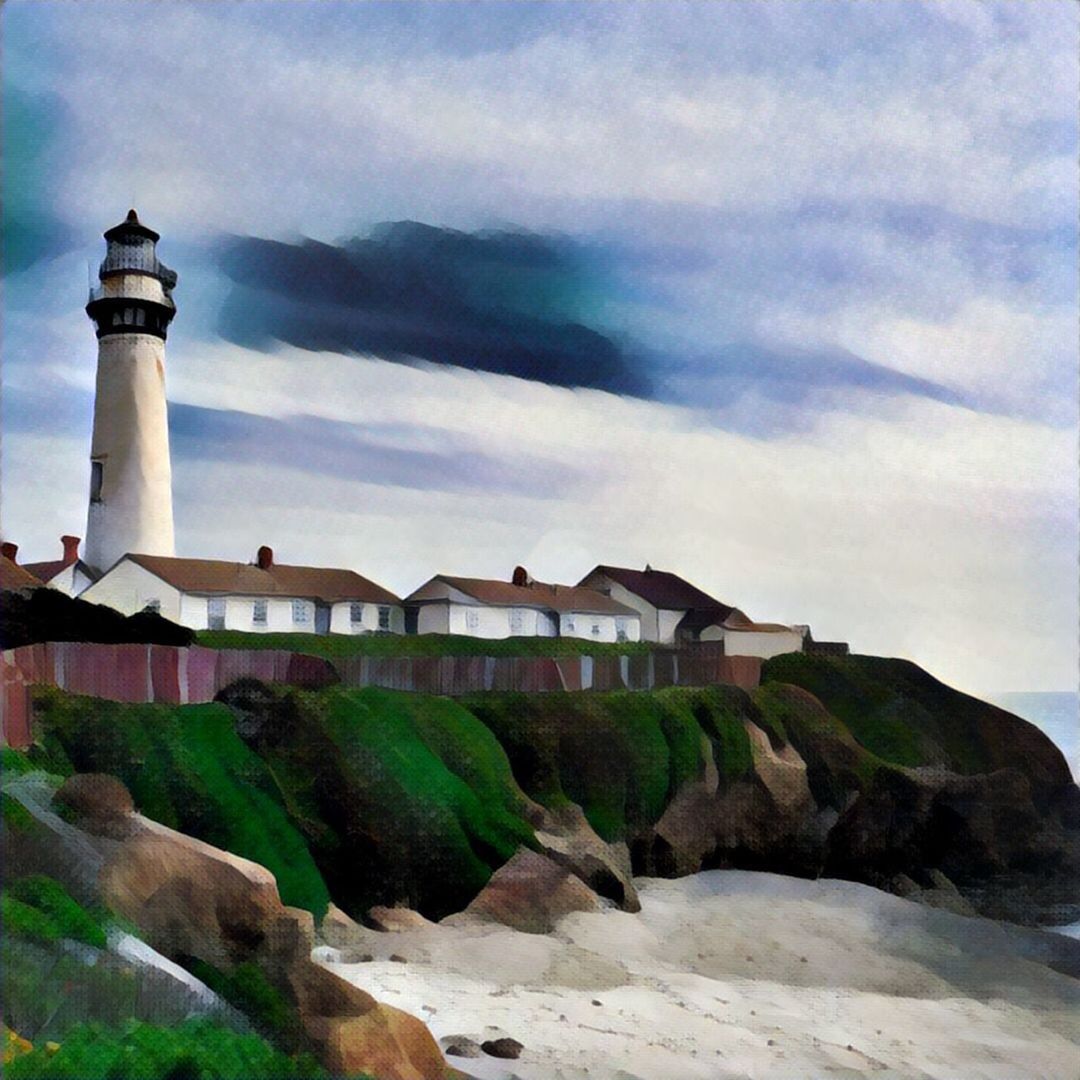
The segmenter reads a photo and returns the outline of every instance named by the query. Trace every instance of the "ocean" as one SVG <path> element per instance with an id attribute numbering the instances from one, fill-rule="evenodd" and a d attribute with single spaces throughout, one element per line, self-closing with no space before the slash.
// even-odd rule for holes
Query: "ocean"
<path id="1" fill-rule="evenodd" d="M 1055 742 L 1065 755 L 1075 779 L 1080 780 L 1080 694 L 1073 692 L 1012 692 L 997 695 L 989 699 L 995 704 L 1022 717 L 1038 727 Z"/>

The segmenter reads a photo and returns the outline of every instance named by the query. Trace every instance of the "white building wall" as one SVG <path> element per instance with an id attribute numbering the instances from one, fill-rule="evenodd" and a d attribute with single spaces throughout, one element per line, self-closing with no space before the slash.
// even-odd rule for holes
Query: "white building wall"
<path id="1" fill-rule="evenodd" d="M 380 631 L 400 634 L 404 634 L 404 610 L 400 605 L 371 603 L 364 601 L 362 605 L 362 618 L 360 623 L 353 623 L 351 618 L 352 610 L 352 602 L 339 602 L 332 607 L 330 629 L 332 633 L 353 634 L 380 632 L 379 617 L 379 608 L 384 607 L 389 609 L 390 617 L 389 630 Z"/>
<path id="2" fill-rule="evenodd" d="M 640 617 L 639 637 L 631 639 L 657 642 L 672 641 L 675 632 L 672 627 L 667 638 L 661 637 L 661 613 L 650 603 L 603 573 L 589 575 L 583 583 L 587 587 L 602 590 L 608 594 L 611 599 L 638 612 Z M 678 612 L 680 620 L 684 612 Z"/>
<path id="3" fill-rule="evenodd" d="M 446 634 L 450 633 L 449 602 L 426 603 L 418 607 L 417 634 L 423 634 L 431 633 Z"/>
<path id="4" fill-rule="evenodd" d="M 80 598 L 89 602 L 101 604 L 112 608 L 126 615 L 134 614 L 144 609 L 147 604 L 155 600 L 160 601 L 160 611 L 163 616 L 174 621 L 183 623 L 182 612 L 182 600 L 180 592 L 144 568 L 129 560 L 124 560 L 83 592 Z"/>
<path id="5" fill-rule="evenodd" d="M 686 615 L 686 610 L 677 610 L 659 609 L 658 614 L 658 629 L 657 642 L 664 644 L 674 644 L 678 624 Z"/>
<path id="6" fill-rule="evenodd" d="M 766 632 L 754 631 L 740 631 L 714 626 L 705 628 L 701 633 L 700 641 L 724 641 L 726 656 L 751 656 L 765 659 L 782 654 L 803 651 L 803 636 L 795 630 L 787 631 Z"/>
<path id="7" fill-rule="evenodd" d="M 565 637 L 609 643 L 617 642 L 619 620 L 623 620 L 627 641 L 640 641 L 640 619 L 629 615 L 624 617 L 607 614 L 595 614 L 579 612 L 561 614 L 560 622 L 560 635 Z"/>
<path id="8" fill-rule="evenodd" d="M 77 595 L 75 564 L 65 567 L 48 582 L 48 586 L 69 596 Z M 81 579 L 85 575 L 79 575 Z"/>

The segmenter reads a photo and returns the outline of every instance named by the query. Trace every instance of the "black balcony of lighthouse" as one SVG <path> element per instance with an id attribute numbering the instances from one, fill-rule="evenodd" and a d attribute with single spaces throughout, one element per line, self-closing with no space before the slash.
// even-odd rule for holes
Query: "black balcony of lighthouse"
<path id="1" fill-rule="evenodd" d="M 177 282 L 177 274 L 159 261 L 155 248 L 160 235 L 141 222 L 132 208 L 123 222 L 103 233 L 107 244 L 106 255 L 99 268 L 99 284 L 91 288 L 86 311 L 95 324 L 98 339 L 117 334 L 149 334 L 165 340 L 168 327 L 176 311 L 171 293 Z"/>

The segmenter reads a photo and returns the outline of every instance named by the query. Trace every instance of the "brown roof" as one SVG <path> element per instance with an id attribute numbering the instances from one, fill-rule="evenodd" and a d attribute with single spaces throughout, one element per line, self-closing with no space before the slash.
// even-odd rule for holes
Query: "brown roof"
<path id="1" fill-rule="evenodd" d="M 81 559 L 73 564 L 62 559 L 50 561 L 27 563 L 23 564 L 24 568 L 46 583 L 50 581 L 68 567 L 74 565 L 89 577 L 94 578 L 98 575 Z"/>
<path id="2" fill-rule="evenodd" d="M 251 564 L 224 561 L 128 554 L 127 558 L 183 592 L 206 594 L 215 593 L 251 596 L 279 596 L 314 599 L 329 602 L 353 600 L 370 602 L 400 604 L 400 599 L 384 588 L 350 570 L 273 564 L 265 570 Z"/>
<path id="3" fill-rule="evenodd" d="M 638 612 L 591 588 L 544 583 L 535 581 L 523 586 L 504 581 L 449 576 L 440 574 L 434 579 L 443 582 L 477 600 L 493 606 L 516 606 L 549 609 L 560 612 L 577 612 L 626 616 L 637 616 Z"/>
<path id="4" fill-rule="evenodd" d="M 598 565 L 584 580 L 596 573 L 602 573 L 657 608 L 672 610 L 701 611 L 722 619 L 736 609 L 717 600 L 675 574 L 670 572 L 657 570 L 648 567 L 644 570 Z"/>
<path id="5" fill-rule="evenodd" d="M 5 556 L 0 556 L 0 590 L 10 591 L 42 587 L 44 583 L 26 569 Z"/>

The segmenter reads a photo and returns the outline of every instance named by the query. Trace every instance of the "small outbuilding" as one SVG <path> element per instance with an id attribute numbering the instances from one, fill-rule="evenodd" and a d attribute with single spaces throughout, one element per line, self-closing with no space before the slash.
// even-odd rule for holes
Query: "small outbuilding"
<path id="1" fill-rule="evenodd" d="M 323 634 L 404 633 L 404 613 L 401 600 L 390 591 L 351 570 L 277 564 L 272 550 L 264 545 L 253 564 L 127 553 L 82 594 L 82 599 L 106 605 L 127 614 L 150 609 L 175 622 L 197 630 L 237 630 L 249 632 L 301 632 Z"/>
<path id="2" fill-rule="evenodd" d="M 545 583 L 534 580 L 519 566 L 510 581 L 437 575 L 407 597 L 404 602 L 409 632 L 455 634 L 491 639 L 523 636 L 570 637 L 601 642 L 639 641 L 641 628 L 640 617 L 634 609 L 590 588 Z"/>

